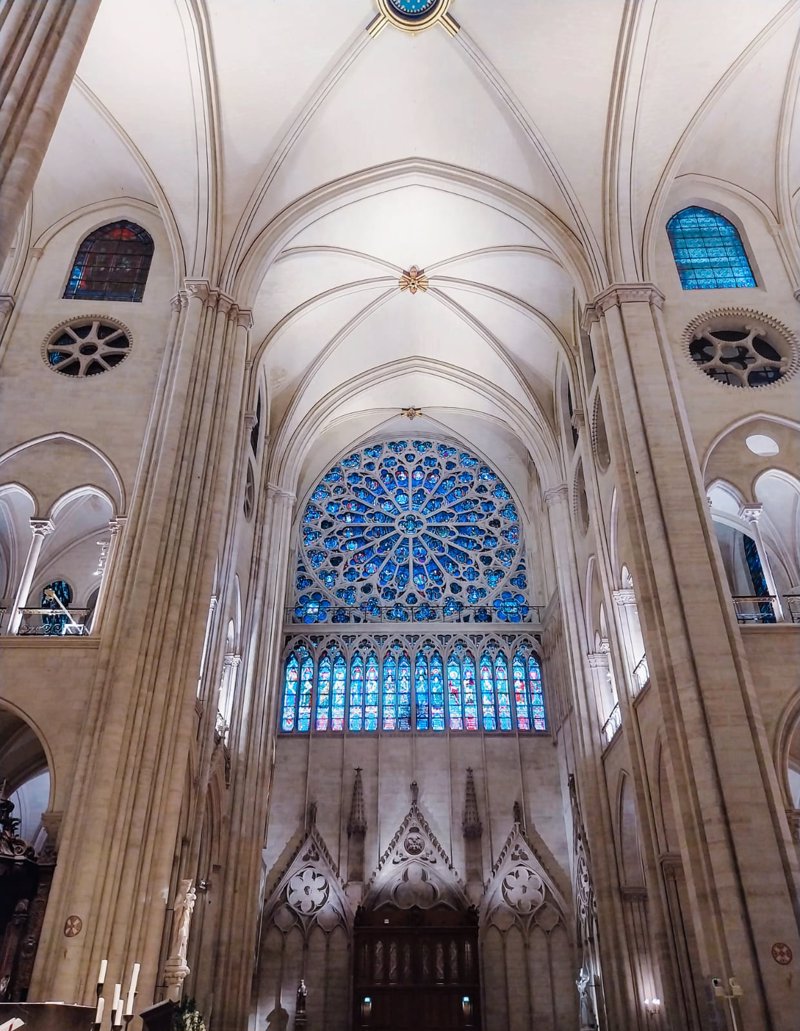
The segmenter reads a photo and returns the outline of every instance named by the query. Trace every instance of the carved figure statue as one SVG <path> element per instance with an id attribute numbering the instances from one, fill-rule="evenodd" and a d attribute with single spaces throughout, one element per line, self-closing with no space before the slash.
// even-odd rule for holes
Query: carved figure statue
<path id="1" fill-rule="evenodd" d="M 582 966 L 576 985 L 579 994 L 580 1016 L 579 1028 L 583 1031 L 593 1031 L 598 1027 L 594 999 L 594 983 L 591 973 L 586 967 Z"/>
<path id="2" fill-rule="evenodd" d="M 308 991 L 305 981 L 301 978 L 297 989 L 296 998 L 296 1014 L 305 1014 L 306 1010 L 306 1002 Z"/>
<path id="3" fill-rule="evenodd" d="M 175 918 L 170 952 L 172 958 L 178 958 L 185 960 L 192 914 L 196 900 L 196 892 L 191 879 L 181 881 L 174 908 Z"/>

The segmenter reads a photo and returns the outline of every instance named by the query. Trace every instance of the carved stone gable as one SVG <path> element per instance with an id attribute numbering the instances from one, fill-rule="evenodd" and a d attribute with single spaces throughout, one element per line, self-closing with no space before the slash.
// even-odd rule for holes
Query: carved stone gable
<path id="1" fill-rule="evenodd" d="M 408 813 L 382 855 L 377 868 L 368 884 L 364 904 L 371 908 L 390 903 L 404 909 L 415 907 L 426 909 L 441 903 L 460 909 L 469 906 L 462 882 L 457 876 L 450 858 L 442 847 L 414 799 Z"/>
<path id="2" fill-rule="evenodd" d="M 487 926 L 493 925 L 503 932 L 516 924 L 526 933 L 534 924 L 549 934 L 558 924 L 565 924 L 564 915 L 567 911 L 566 903 L 554 880 L 543 865 L 519 824 L 515 823 L 492 871 L 481 908 L 481 923 Z"/>
<path id="3" fill-rule="evenodd" d="M 293 926 L 299 926 L 306 935 L 315 923 L 327 932 L 339 925 L 350 928 L 354 915 L 336 865 L 313 821 L 265 901 L 264 910 L 265 919 L 271 919 L 281 931 L 288 932 Z"/>

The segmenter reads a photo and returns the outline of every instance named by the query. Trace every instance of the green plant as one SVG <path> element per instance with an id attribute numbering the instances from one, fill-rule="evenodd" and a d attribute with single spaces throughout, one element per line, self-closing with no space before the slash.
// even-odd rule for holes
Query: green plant
<path id="1" fill-rule="evenodd" d="M 206 1031 L 206 1024 L 203 1016 L 197 1008 L 195 999 L 191 997 L 182 1000 L 179 1006 L 174 1013 L 172 1025 L 173 1031 Z"/>

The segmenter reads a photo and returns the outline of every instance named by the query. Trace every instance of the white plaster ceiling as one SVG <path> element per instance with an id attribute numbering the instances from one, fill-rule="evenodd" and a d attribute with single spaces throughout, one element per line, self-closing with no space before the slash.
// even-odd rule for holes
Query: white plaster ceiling
<path id="1" fill-rule="evenodd" d="M 662 227 L 670 186 L 679 175 L 707 176 L 758 196 L 783 223 L 800 197 L 799 0 L 501 0 L 453 0 L 450 10 L 462 29 L 454 38 L 437 26 L 413 36 L 389 26 L 374 39 L 364 31 L 377 11 L 373 0 L 103 0 L 78 76 L 34 193 L 36 232 L 92 200 L 128 195 L 157 205 L 185 262 L 175 275 L 204 276 L 255 310 L 252 342 L 270 385 L 270 434 L 288 445 L 303 425 L 332 428 L 336 420 L 372 410 L 375 425 L 403 404 L 431 405 L 435 414 L 470 409 L 483 427 L 494 423 L 493 410 L 523 407 L 546 452 L 554 441 L 553 384 L 558 358 L 575 347 L 575 307 L 609 282 L 636 279 L 644 273 L 648 226 Z M 413 263 L 429 271 L 431 290 L 413 297 L 397 292 L 397 277 Z M 341 394 L 342 385 L 359 378 L 358 402 Z M 458 385 L 447 373 L 454 365 L 464 374 Z"/>

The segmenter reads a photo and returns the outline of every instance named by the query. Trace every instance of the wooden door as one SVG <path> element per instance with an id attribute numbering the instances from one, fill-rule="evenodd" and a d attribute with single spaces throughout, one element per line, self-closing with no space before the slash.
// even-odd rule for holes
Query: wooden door
<path id="1" fill-rule="evenodd" d="M 473 913 L 460 913 L 442 905 L 427 910 L 404 910 L 388 906 L 357 916 L 355 931 L 354 1026 L 361 1031 L 475 1031 L 480 1028 L 477 915 Z"/>

